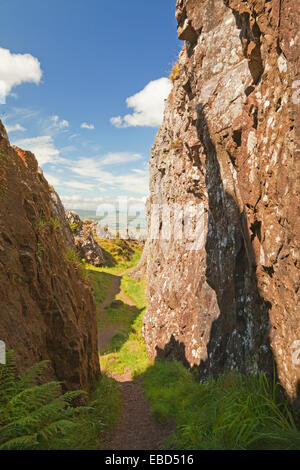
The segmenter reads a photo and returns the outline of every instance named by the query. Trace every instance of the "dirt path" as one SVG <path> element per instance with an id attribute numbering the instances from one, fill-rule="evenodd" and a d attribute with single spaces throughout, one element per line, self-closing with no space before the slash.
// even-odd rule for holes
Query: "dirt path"
<path id="1" fill-rule="evenodd" d="M 151 412 L 151 408 L 144 395 L 141 385 L 132 381 L 129 367 L 124 375 L 110 375 L 118 382 L 121 395 L 122 405 L 122 416 L 120 422 L 114 430 L 103 438 L 103 446 L 105 450 L 161 450 L 163 442 L 170 433 L 170 425 L 166 426 L 159 425 L 152 416 Z"/>
<path id="2" fill-rule="evenodd" d="M 163 442 L 171 432 L 170 427 L 160 425 L 156 422 L 151 413 L 151 408 L 144 395 L 143 390 L 140 384 L 133 382 L 130 367 L 126 367 L 124 375 L 111 374 L 111 377 L 118 382 L 122 404 L 122 415 L 118 424 L 114 430 L 108 434 L 105 434 L 101 437 L 104 450 L 161 450 Z M 103 317 L 105 308 L 110 305 L 117 293 L 124 302 L 131 306 L 135 305 L 121 290 L 121 283 L 122 275 L 116 277 L 113 282 L 110 293 L 100 307 L 100 318 Z M 120 325 L 117 324 L 106 328 L 100 332 L 98 337 L 99 347 L 103 348 L 108 345 L 111 339 L 120 330 Z"/>

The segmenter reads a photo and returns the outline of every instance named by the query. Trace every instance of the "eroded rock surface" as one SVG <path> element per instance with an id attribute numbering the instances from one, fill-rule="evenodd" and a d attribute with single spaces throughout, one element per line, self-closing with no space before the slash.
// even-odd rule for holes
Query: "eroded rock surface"
<path id="1" fill-rule="evenodd" d="M 63 207 L 58 196 L 48 184 L 41 171 L 33 154 L 10 146 L 4 127 L 0 121 L 0 339 L 6 343 L 6 349 L 14 349 L 18 371 L 22 371 L 32 364 L 46 359 L 51 361 L 50 376 L 63 382 L 66 389 L 89 389 L 100 376 L 97 343 L 97 320 L 96 307 L 89 284 L 81 278 L 76 268 L 68 258 L 68 250 L 74 249 L 72 233 L 66 220 Z"/>
<path id="2" fill-rule="evenodd" d="M 144 321 L 144 335 L 151 357 L 175 357 L 197 367 L 201 380 L 230 368 L 245 372 L 258 369 L 272 374 L 274 359 L 280 381 L 291 399 L 296 398 L 300 377 L 300 368 L 296 360 L 296 342 L 300 340 L 299 287 L 299 90 L 299 45 L 300 17 L 299 4 L 290 0 L 226 0 L 177 0 L 178 34 L 185 44 L 172 75 L 174 87 L 167 101 L 164 122 L 157 135 L 150 163 L 150 228 L 158 205 L 179 206 L 196 205 L 200 229 L 194 241 L 166 236 L 161 222 L 157 239 L 150 240 L 147 273 L 150 305 Z"/>
<path id="3" fill-rule="evenodd" d="M 98 223 L 92 220 L 86 220 L 82 221 L 76 213 L 72 211 L 66 211 L 66 216 L 73 233 L 76 247 L 79 253 L 81 258 L 86 260 L 86 262 L 97 267 L 102 266 L 104 262 L 103 254 L 101 248 L 95 240 L 93 233 L 96 231 Z"/>

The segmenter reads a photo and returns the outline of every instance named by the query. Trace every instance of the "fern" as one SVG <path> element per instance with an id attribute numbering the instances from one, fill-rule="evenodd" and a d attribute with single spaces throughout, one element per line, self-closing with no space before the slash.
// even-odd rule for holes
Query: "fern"
<path id="1" fill-rule="evenodd" d="M 8 352 L 6 365 L 0 365 L 0 450 L 24 450 L 47 449 L 76 449 L 85 441 L 87 446 L 89 446 L 87 441 L 91 440 L 91 433 L 87 432 L 86 440 L 82 439 L 82 429 L 93 430 L 93 439 L 98 438 L 99 432 L 98 425 L 93 418 L 93 407 L 72 407 L 74 401 L 83 395 L 83 391 L 74 391 L 61 394 L 61 383 L 53 381 L 41 384 L 48 362 L 45 361 L 35 365 L 25 372 L 21 377 L 17 377 L 13 353 Z"/>

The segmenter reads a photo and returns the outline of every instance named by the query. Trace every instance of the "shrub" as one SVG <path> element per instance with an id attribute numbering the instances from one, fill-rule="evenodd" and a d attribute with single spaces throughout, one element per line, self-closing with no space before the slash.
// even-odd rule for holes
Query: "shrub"
<path id="1" fill-rule="evenodd" d="M 179 65 L 177 62 L 173 67 L 169 77 L 171 79 L 173 83 L 179 78 Z"/>
<path id="2" fill-rule="evenodd" d="M 70 223 L 69 221 L 70 230 L 71 228 L 72 233 L 76 233 L 79 227 L 79 226 L 76 222 Z"/>

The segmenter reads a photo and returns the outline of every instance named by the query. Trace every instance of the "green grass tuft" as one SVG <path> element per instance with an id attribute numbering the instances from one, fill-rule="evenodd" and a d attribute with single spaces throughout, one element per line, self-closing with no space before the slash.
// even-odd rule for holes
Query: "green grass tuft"
<path id="1" fill-rule="evenodd" d="M 124 327 L 112 338 L 109 353 L 101 358 L 102 369 L 117 374 L 123 374 L 129 366 L 135 379 L 141 379 L 146 396 L 152 407 L 153 416 L 160 422 L 174 424 L 176 429 L 165 444 L 165 447 L 184 450 L 261 449 L 300 449 L 300 434 L 296 427 L 287 402 L 281 393 L 278 384 L 272 383 L 262 374 L 245 376 L 235 372 L 226 373 L 215 380 L 210 379 L 207 384 L 199 384 L 191 371 L 185 368 L 181 362 L 158 361 L 153 364 L 150 363 L 142 333 L 143 316 L 146 310 L 145 291 L 145 281 L 139 282 L 123 275 L 121 286 L 126 296 L 133 300 L 141 312 L 129 323 L 123 318 Z M 119 312 L 109 309 L 110 313 L 120 320 L 122 316 L 122 305 Z"/>
<path id="2" fill-rule="evenodd" d="M 234 450 L 269 449 L 300 449 L 300 434 L 297 430 L 286 401 L 280 394 L 278 385 L 270 383 L 263 374 L 244 376 L 235 372 L 231 372 L 220 376 L 217 380 L 210 379 L 207 384 L 200 384 L 195 381 L 192 375 L 180 362 L 157 362 L 147 370 L 144 376 L 143 385 L 146 395 L 152 406 L 153 413 L 160 421 L 164 422 L 175 418 L 177 427 L 175 432 L 168 442 L 169 447 L 178 449 L 197 450 L 221 450 L 225 449 Z"/>
<path id="3" fill-rule="evenodd" d="M 150 365 L 150 363 L 142 333 L 142 327 L 143 317 L 146 309 L 146 305 L 144 292 L 145 286 L 144 281 L 140 282 L 133 279 L 127 276 L 123 276 L 121 284 L 122 289 L 125 295 L 131 299 L 136 305 L 138 309 L 135 315 L 128 319 L 122 318 L 125 327 L 112 338 L 109 348 L 110 354 L 101 357 L 101 365 L 102 369 L 116 374 L 120 374 L 124 373 L 126 367 L 130 367 L 133 377 L 136 377 L 145 372 Z"/>

